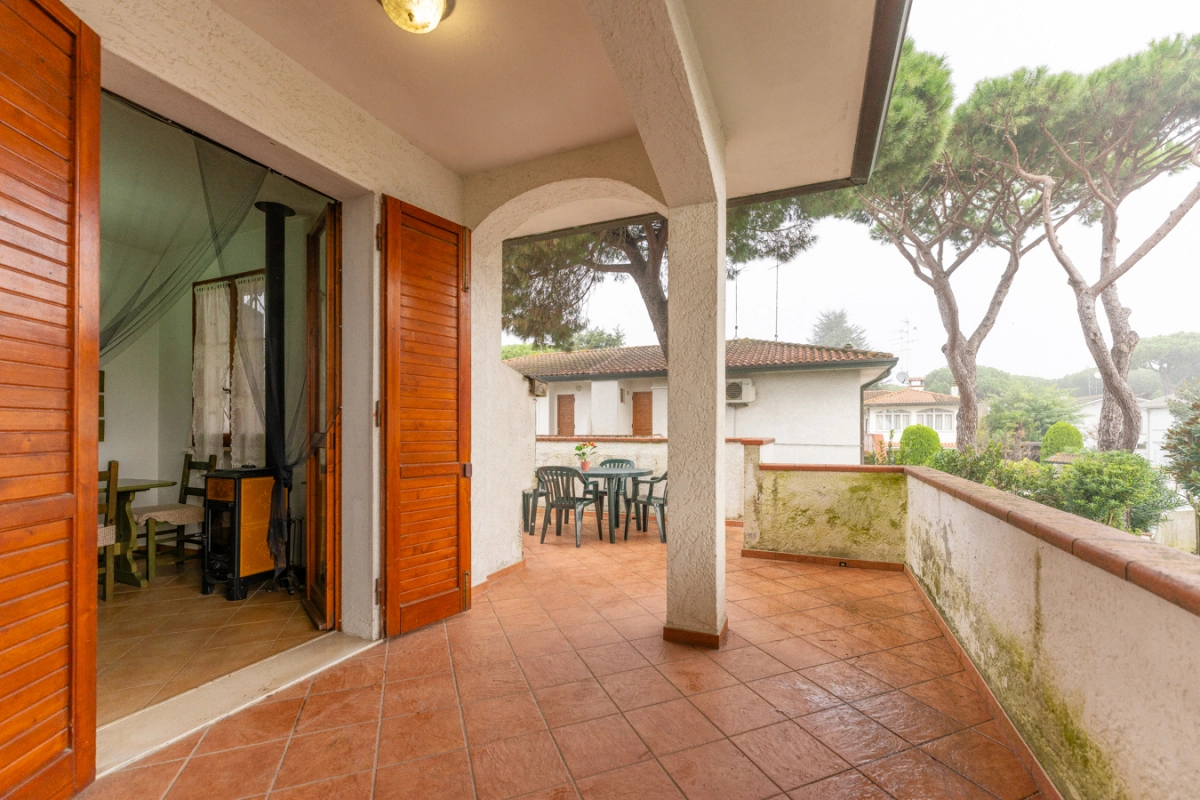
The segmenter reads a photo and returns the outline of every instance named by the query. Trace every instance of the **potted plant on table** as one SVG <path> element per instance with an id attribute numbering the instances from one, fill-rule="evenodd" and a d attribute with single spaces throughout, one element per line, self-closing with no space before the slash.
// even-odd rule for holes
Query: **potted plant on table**
<path id="1" fill-rule="evenodd" d="M 596 444 L 593 442 L 581 442 L 574 447 L 574 454 L 580 463 L 580 469 L 583 471 L 588 471 L 590 467 L 590 460 L 596 449 Z"/>

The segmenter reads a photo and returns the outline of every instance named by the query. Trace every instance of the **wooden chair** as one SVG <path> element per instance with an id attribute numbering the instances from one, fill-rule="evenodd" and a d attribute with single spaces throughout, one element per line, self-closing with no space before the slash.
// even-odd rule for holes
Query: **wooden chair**
<path id="1" fill-rule="evenodd" d="M 115 561 L 120 545 L 116 542 L 117 516 L 119 512 L 117 487 L 119 478 L 119 465 L 117 461 L 109 461 L 107 470 L 100 471 L 98 480 L 99 492 L 97 545 L 103 556 L 97 570 L 103 589 L 103 600 L 108 601 L 112 599 L 115 587 Z"/>
<path id="2" fill-rule="evenodd" d="M 198 548 L 196 554 L 190 557 L 198 557 L 203 546 L 203 532 L 186 534 L 186 526 L 190 524 L 204 524 L 204 486 L 194 487 L 190 485 L 193 471 L 202 474 L 216 470 L 216 455 L 211 456 L 205 461 L 196 460 L 190 455 L 185 455 L 178 502 L 151 506 L 133 507 L 134 525 L 146 524 L 146 577 L 151 580 L 156 576 L 160 539 L 174 540 L 175 552 L 171 562 L 181 569 L 187 557 L 186 544 L 194 544 Z M 199 505 L 188 503 L 188 497 L 198 497 L 202 501 Z M 171 526 L 160 531 L 159 525 Z"/>
<path id="3" fill-rule="evenodd" d="M 631 506 L 637 530 L 648 530 L 648 517 L 650 509 L 654 512 L 660 535 L 660 540 L 665 543 L 666 539 L 666 511 L 668 491 L 669 487 L 666 483 L 669 474 L 665 471 L 661 476 L 647 480 L 634 478 L 632 496 L 627 499 L 624 538 L 628 539 L 628 526 Z M 662 485 L 662 496 L 655 496 L 656 487 Z M 644 495 L 640 490 L 641 485 L 649 486 Z"/>
<path id="4" fill-rule="evenodd" d="M 573 512 L 575 528 L 576 547 L 581 547 L 582 522 L 582 510 L 589 504 L 593 505 L 597 503 L 596 497 L 590 490 L 589 483 L 581 470 L 571 467 L 548 466 L 537 469 L 539 485 L 545 489 L 546 509 L 542 527 L 541 543 L 544 543 L 552 509 L 556 514 L 556 535 L 561 536 L 563 516 L 564 512 Z M 597 515 L 599 536 L 603 541 L 603 528 Z"/>

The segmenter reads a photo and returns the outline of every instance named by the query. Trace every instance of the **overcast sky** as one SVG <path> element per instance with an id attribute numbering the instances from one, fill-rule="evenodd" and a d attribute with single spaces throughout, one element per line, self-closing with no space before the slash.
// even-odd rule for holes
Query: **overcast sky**
<path id="1" fill-rule="evenodd" d="M 1002 4 L 957 0 L 914 0 L 908 31 L 921 49 L 946 55 L 953 72 L 957 100 L 965 98 L 977 80 L 1044 63 L 1052 69 L 1085 72 L 1140 49 L 1152 38 L 1200 32 L 1200 3 L 1195 0 L 1007 0 Z M 784 341 L 807 342 L 816 314 L 825 309 L 846 308 L 852 321 L 866 327 L 872 346 L 902 356 L 900 367 L 918 375 L 945 364 L 940 350 L 944 337 L 932 292 L 915 277 L 895 249 L 869 241 L 865 228 L 839 221 L 821 221 L 816 228 L 819 243 L 782 268 L 779 278 L 778 338 Z M 997 323 L 981 350 L 979 363 L 1018 373 L 1054 378 L 1093 365 L 1081 335 L 1073 298 L 1061 267 L 1044 246 L 1025 259 Z M 1118 284 L 1123 303 L 1133 309 L 1132 324 L 1142 337 L 1200 328 L 1200 209 L 1195 209 L 1174 232 Z M 1200 180 L 1200 170 L 1193 168 L 1175 177 L 1162 178 L 1123 205 L 1120 255 L 1130 252 Z M 737 281 L 737 332 L 741 337 L 775 338 L 776 274 L 772 264 L 753 264 Z M 594 293 L 588 304 L 591 323 L 609 329 L 621 324 L 629 344 L 656 344 L 650 322 L 634 284 L 609 282 Z M 967 333 L 974 329 L 1004 262 L 996 253 L 975 256 L 954 279 Z M 1062 233 L 1063 242 L 1087 276 L 1098 273 L 1098 238 L 1092 230 L 1075 225 Z M 728 336 L 735 331 L 735 286 L 727 284 Z M 903 360 L 906 322 L 912 330 L 907 365 Z"/>

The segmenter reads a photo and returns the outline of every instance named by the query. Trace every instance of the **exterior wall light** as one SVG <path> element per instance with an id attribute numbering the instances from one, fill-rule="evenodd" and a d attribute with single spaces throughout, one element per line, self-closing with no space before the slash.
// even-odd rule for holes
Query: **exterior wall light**
<path id="1" fill-rule="evenodd" d="M 429 33 L 451 14 L 455 6 L 455 0 L 380 0 L 381 5 L 395 24 L 407 31 L 419 34 Z"/>

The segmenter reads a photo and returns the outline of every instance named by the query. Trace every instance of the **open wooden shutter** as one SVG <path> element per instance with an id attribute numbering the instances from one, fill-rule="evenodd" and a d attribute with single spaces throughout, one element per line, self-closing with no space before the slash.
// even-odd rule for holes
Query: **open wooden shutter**
<path id="1" fill-rule="evenodd" d="M 67 797 L 93 780 L 95 766 L 95 682 L 99 261 L 99 40 L 58 0 L 0 0 L 0 797 Z"/>
<path id="2" fill-rule="evenodd" d="M 632 436 L 653 436 L 653 392 L 632 392 Z"/>
<path id="3" fill-rule="evenodd" d="M 467 609 L 470 602 L 470 419 L 469 232 L 464 227 L 386 196 L 383 211 L 384 336 L 385 570 L 385 619 L 388 636 L 411 630 Z"/>
<path id="4" fill-rule="evenodd" d="M 575 395 L 556 395 L 556 435 L 569 437 L 574 436 L 575 422 Z"/>

